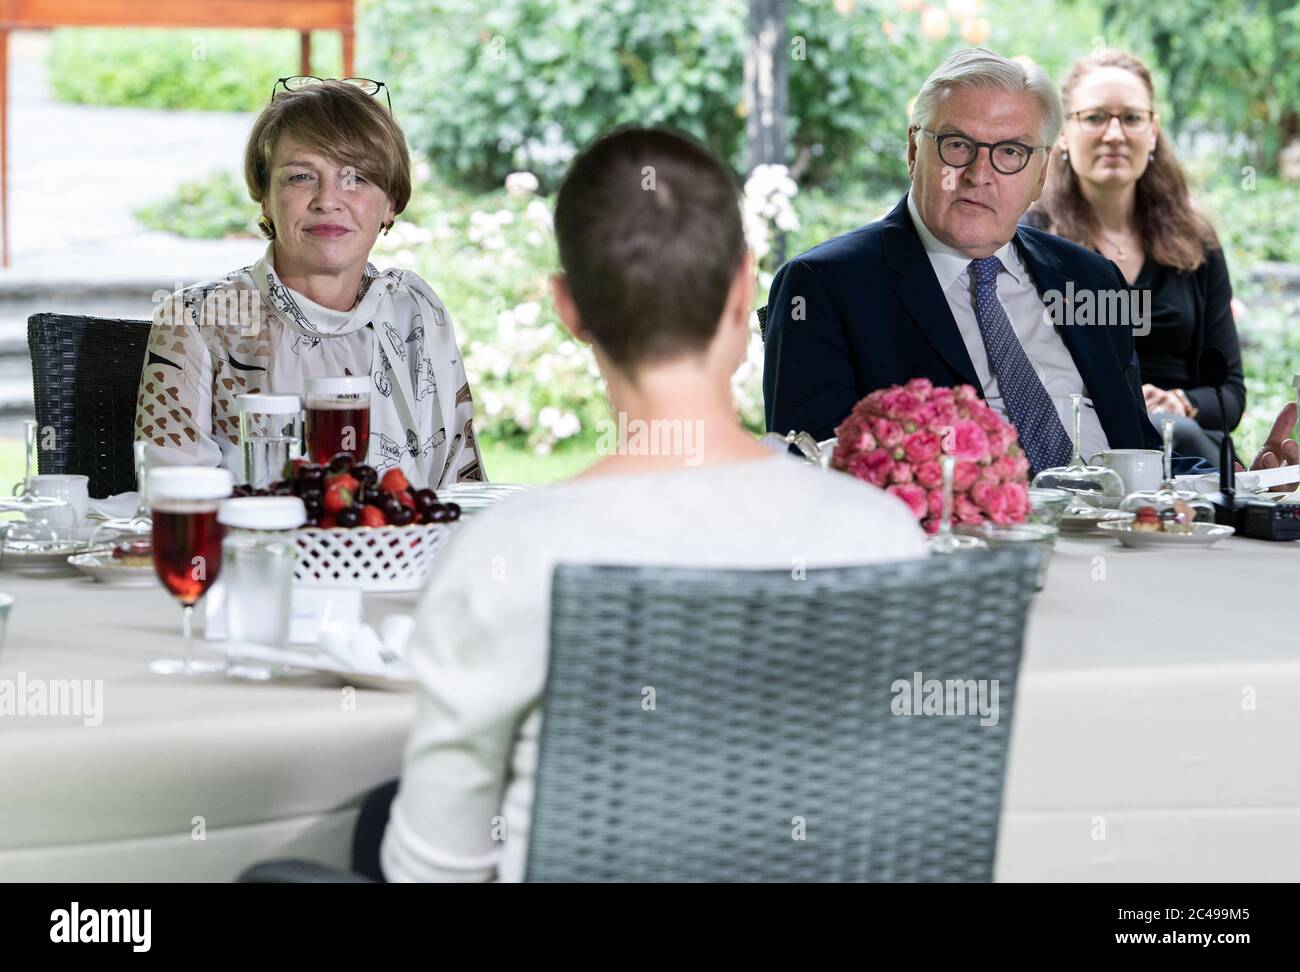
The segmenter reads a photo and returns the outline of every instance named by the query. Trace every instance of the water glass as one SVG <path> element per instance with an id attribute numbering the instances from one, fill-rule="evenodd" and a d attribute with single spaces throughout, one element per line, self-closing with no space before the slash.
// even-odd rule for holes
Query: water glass
<path id="1" fill-rule="evenodd" d="M 288 463 L 301 455 L 303 427 L 301 404 L 298 395 L 266 394 L 245 394 L 237 396 L 236 403 L 239 419 L 239 437 L 243 467 L 243 482 L 255 489 L 261 489 L 284 477 Z"/>

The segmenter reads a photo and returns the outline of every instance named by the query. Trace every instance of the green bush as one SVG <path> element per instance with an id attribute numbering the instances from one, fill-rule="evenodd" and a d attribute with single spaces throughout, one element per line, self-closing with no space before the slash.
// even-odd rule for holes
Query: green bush
<path id="1" fill-rule="evenodd" d="M 260 236 L 257 226 L 258 207 L 250 200 L 246 186 L 240 177 L 223 170 L 208 177 L 180 185 L 174 194 L 165 199 L 140 208 L 134 214 L 145 227 L 191 238 L 210 239 Z"/>
<path id="2" fill-rule="evenodd" d="M 207 29 L 177 30 L 77 29 L 54 30 L 48 61 L 50 82 L 59 100 L 90 104 L 151 108 L 232 111 L 256 111 L 266 103 L 277 78 L 294 75 L 300 71 L 298 33 L 293 31 L 250 31 Z M 336 32 L 313 34 L 313 74 L 336 77 L 341 63 L 341 45 Z"/>
<path id="3" fill-rule="evenodd" d="M 527 169 L 552 184 L 572 152 L 599 133 L 621 123 L 666 124 L 694 134 L 739 170 L 745 163 L 743 85 L 747 3 L 743 0 L 668 0 L 650 5 L 633 0 L 499 0 L 485 10 L 477 0 L 385 0 L 368 6 L 365 21 L 368 55 L 401 79 L 394 97 L 411 142 L 452 178 L 479 188 L 497 185 L 513 169 Z M 901 175 L 906 99 L 946 49 L 919 38 L 914 26 L 887 35 L 882 7 L 837 4 L 829 0 L 793 0 L 789 15 L 790 130 L 792 159 L 804 151 L 810 181 L 822 181 L 837 173 L 852 181 Z"/>

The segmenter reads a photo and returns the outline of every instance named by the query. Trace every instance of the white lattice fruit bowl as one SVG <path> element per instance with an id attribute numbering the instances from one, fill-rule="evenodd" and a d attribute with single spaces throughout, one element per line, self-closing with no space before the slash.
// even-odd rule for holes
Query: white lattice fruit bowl
<path id="1" fill-rule="evenodd" d="M 419 590 L 427 579 L 438 549 L 458 524 L 454 522 L 400 526 L 341 528 L 308 527 L 295 531 L 300 556 L 295 569 L 295 583 L 308 586 L 353 588 L 369 593 L 393 593 Z"/>

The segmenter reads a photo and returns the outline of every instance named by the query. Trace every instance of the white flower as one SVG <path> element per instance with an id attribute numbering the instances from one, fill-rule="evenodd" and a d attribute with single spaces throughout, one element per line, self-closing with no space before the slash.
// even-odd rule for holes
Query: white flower
<path id="1" fill-rule="evenodd" d="M 538 412 L 537 419 L 538 423 L 543 429 L 554 430 L 561 418 L 561 414 L 559 410 L 553 406 L 545 406 Z"/>
<path id="2" fill-rule="evenodd" d="M 551 213 L 545 202 L 540 199 L 532 199 L 526 208 L 524 214 L 525 218 L 543 228 L 549 228 L 552 221 Z"/>
<path id="3" fill-rule="evenodd" d="M 514 317 L 521 325 L 527 328 L 535 324 L 540 314 L 541 310 L 540 304 L 531 301 L 518 304 L 513 310 Z"/>
<path id="4" fill-rule="evenodd" d="M 499 210 L 493 215 L 497 224 L 503 226 L 514 222 L 514 214 L 509 210 L 504 208 Z"/>
<path id="5" fill-rule="evenodd" d="M 556 438 L 562 440 L 576 435 L 581 430 L 581 422 L 573 412 L 564 412 L 551 428 Z"/>
<path id="6" fill-rule="evenodd" d="M 508 174 L 505 180 L 505 188 L 508 194 L 517 198 L 523 198 L 538 191 L 539 187 L 539 182 L 536 176 L 530 172 L 524 171 L 519 171 Z"/>
<path id="7" fill-rule="evenodd" d="M 792 232 L 797 231 L 800 227 L 800 222 L 796 214 L 791 209 L 784 209 L 777 213 L 774 220 L 777 227 L 784 232 Z"/>
<path id="8" fill-rule="evenodd" d="M 527 233 L 525 239 L 529 246 L 536 248 L 544 246 L 545 240 L 542 234 L 536 230 L 532 230 Z"/>

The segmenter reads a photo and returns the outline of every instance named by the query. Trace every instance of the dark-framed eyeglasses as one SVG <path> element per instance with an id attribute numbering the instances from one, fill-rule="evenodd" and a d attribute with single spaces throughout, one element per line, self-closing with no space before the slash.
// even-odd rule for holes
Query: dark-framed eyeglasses
<path id="1" fill-rule="evenodd" d="M 995 170 L 1003 175 L 1013 175 L 1023 170 L 1035 152 L 1048 150 L 1049 146 L 1031 146 L 1018 141 L 1008 140 L 994 143 L 980 142 L 958 132 L 935 133 L 919 127 L 919 132 L 935 142 L 940 159 L 944 164 L 953 168 L 962 168 L 974 162 L 981 148 L 988 148 L 990 160 Z"/>
<path id="2" fill-rule="evenodd" d="M 1142 134 L 1150 128 L 1155 113 L 1151 110 L 1127 109 L 1119 114 L 1099 108 L 1069 112 L 1066 118 L 1075 118 L 1084 132 L 1091 134 L 1099 134 L 1105 132 L 1109 127 L 1112 119 L 1118 119 L 1123 131 L 1130 135 Z"/>
<path id="3" fill-rule="evenodd" d="M 271 98 L 273 100 L 279 88 L 283 87 L 285 91 L 290 92 L 303 89 L 327 80 L 313 76 L 292 76 L 278 79 L 273 87 Z M 354 77 L 350 78 L 336 79 L 355 86 L 368 95 L 375 96 L 382 88 L 391 114 L 392 109 L 388 86 L 384 82 L 371 79 Z"/>

